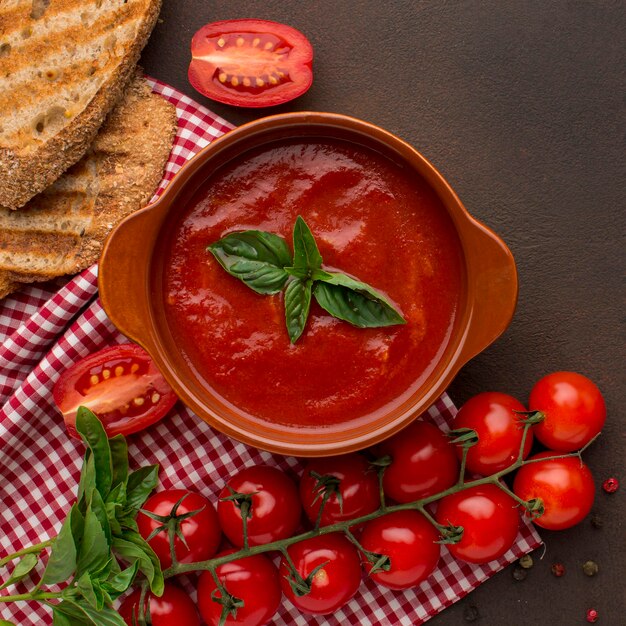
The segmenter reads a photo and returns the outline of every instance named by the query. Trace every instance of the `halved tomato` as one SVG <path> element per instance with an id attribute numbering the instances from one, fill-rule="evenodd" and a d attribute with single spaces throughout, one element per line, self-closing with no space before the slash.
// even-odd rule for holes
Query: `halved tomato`
<path id="1" fill-rule="evenodd" d="M 265 20 L 242 19 L 215 22 L 204 26 L 194 34 L 191 44 L 192 60 L 189 67 L 188 76 L 193 87 L 205 96 L 226 104 L 245 107 L 265 107 L 281 104 L 299 96 L 308 90 L 312 83 L 312 72 L 313 50 L 309 41 L 301 32 L 287 25 Z"/>
<path id="2" fill-rule="evenodd" d="M 108 436 L 134 433 L 163 418 L 176 402 L 177 398 L 172 389 L 158 370 L 149 355 L 136 344 L 122 344 L 103 349 L 79 361 L 62 373 L 53 390 L 54 401 L 63 415 L 69 434 L 76 438 L 80 438 L 75 428 L 76 414 L 79 406 L 85 406 L 95 413 L 102 422 Z"/>

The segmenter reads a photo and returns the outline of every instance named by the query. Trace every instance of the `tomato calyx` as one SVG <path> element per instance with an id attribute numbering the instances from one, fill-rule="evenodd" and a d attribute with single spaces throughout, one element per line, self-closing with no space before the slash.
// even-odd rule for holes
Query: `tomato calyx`
<path id="1" fill-rule="evenodd" d="M 542 422 L 547 418 L 544 412 L 536 410 L 525 411 L 521 411 L 513 410 L 516 415 L 520 416 L 519 423 L 523 425 L 527 424 L 534 425 L 538 424 Z"/>
<path id="2" fill-rule="evenodd" d="M 459 429 L 452 430 L 447 433 L 451 440 L 451 443 L 460 447 L 465 450 L 475 445 L 480 441 L 477 433 L 474 429 L 468 428 L 457 428 Z"/>
<path id="3" fill-rule="evenodd" d="M 316 482 L 313 490 L 315 495 L 312 501 L 314 505 L 321 497 L 321 502 L 320 507 L 315 524 L 315 528 L 319 528 L 324 510 L 329 499 L 334 495 L 338 502 L 340 510 L 343 514 L 343 497 L 340 489 L 341 481 L 338 477 L 331 474 L 326 474 L 322 475 L 313 470 L 309 470 L 309 475 L 314 478 Z"/>
<path id="4" fill-rule="evenodd" d="M 530 500 L 526 501 L 525 506 L 526 513 L 531 520 L 537 519 L 542 516 L 545 512 L 545 507 L 542 498 L 531 498 Z"/>
<path id="5" fill-rule="evenodd" d="M 314 579 L 319 572 L 331 562 L 328 560 L 321 563 L 312 569 L 310 573 L 305 578 L 299 573 L 287 551 L 283 552 L 288 567 L 289 573 L 286 579 L 290 586 L 294 594 L 298 597 L 302 597 L 311 593 L 313 586 Z"/>
<path id="6" fill-rule="evenodd" d="M 242 493 L 235 490 L 230 485 L 226 485 L 231 495 L 220 498 L 220 501 L 225 502 L 232 502 L 240 511 L 242 523 L 243 541 L 243 546 L 245 550 L 249 547 L 248 530 L 248 520 L 252 519 L 253 515 L 253 496 L 258 494 L 258 492 Z"/>
<path id="7" fill-rule="evenodd" d="M 456 526 L 448 522 L 448 525 L 439 525 L 438 527 L 441 537 L 441 538 L 437 543 L 444 545 L 453 545 L 461 542 L 464 534 L 464 526 Z"/>
<path id="8" fill-rule="evenodd" d="M 368 571 L 369 575 L 381 572 L 386 572 L 390 570 L 392 565 L 390 556 L 382 553 L 368 550 L 359 542 L 349 529 L 345 533 L 347 537 L 356 547 L 363 556 L 372 566 Z"/>
<path id="9" fill-rule="evenodd" d="M 183 513 L 178 513 L 178 509 L 182 503 L 190 494 L 184 494 L 173 506 L 168 515 L 160 515 L 148 510 L 140 509 L 141 513 L 161 524 L 150 533 L 146 540 L 148 542 L 161 533 L 167 533 L 170 546 L 170 552 L 173 564 L 177 563 L 177 559 L 175 551 L 175 538 L 179 539 L 188 550 L 189 548 L 181 527 L 182 522 L 198 514 L 203 511 L 205 507 Z"/>
<path id="10" fill-rule="evenodd" d="M 231 615 L 236 618 L 238 609 L 243 608 L 245 604 L 244 600 L 235 596 L 228 591 L 220 581 L 214 570 L 211 570 L 217 587 L 211 594 L 211 600 L 221 605 L 222 608 L 218 625 L 223 626 Z"/>

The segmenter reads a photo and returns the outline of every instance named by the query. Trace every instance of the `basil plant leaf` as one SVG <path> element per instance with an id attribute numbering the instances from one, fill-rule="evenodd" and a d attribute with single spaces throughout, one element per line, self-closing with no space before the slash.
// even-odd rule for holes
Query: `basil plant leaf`
<path id="1" fill-rule="evenodd" d="M 113 538 L 113 548 L 121 557 L 132 565 L 136 562 L 138 563 L 138 569 L 145 575 L 149 582 L 152 593 L 158 596 L 162 595 L 164 587 L 164 580 L 159 559 L 150 546 L 139 533 L 126 530 L 122 536 Z"/>
<path id="2" fill-rule="evenodd" d="M 83 534 L 83 525 L 82 516 L 76 503 L 71 508 L 62 526 L 61 530 L 53 542 L 51 552 L 42 579 L 43 584 L 48 585 L 65 582 L 75 573 L 77 558 L 77 547 L 81 545 Z"/>
<path id="3" fill-rule="evenodd" d="M 129 476 L 126 491 L 126 498 L 125 511 L 134 515 L 138 512 L 158 483 L 159 464 L 156 465 L 146 466 L 140 468 L 132 472 Z"/>
<path id="4" fill-rule="evenodd" d="M 104 501 L 111 489 L 113 478 L 112 459 L 110 446 L 106 433 L 102 424 L 95 414 L 84 406 L 78 408 L 76 419 L 76 428 L 79 433 L 91 451 L 93 458 L 95 473 L 95 481 L 96 487 Z"/>
<path id="5" fill-rule="evenodd" d="M 53 626 L 91 626 L 93 623 L 86 615 L 67 600 L 63 600 L 62 602 L 53 606 Z"/>
<path id="6" fill-rule="evenodd" d="M 17 563 L 10 576 L 0 587 L 0 590 L 17 583 L 26 577 L 34 569 L 38 562 L 38 557 L 33 554 L 27 554 Z"/>
<path id="7" fill-rule="evenodd" d="M 128 461 L 128 449 L 126 441 L 123 435 L 119 434 L 109 439 L 109 444 L 111 456 L 112 472 L 112 488 L 125 483 L 128 477 L 129 466 Z"/>
<path id="8" fill-rule="evenodd" d="M 209 250 L 220 264 L 228 273 L 242 281 L 249 287 L 258 293 L 263 295 L 279 293 L 284 287 L 289 275 L 284 268 L 292 263 L 291 254 L 285 240 L 279 236 L 268 232 L 251 230 L 233 233 L 208 246 Z"/>
<path id="9" fill-rule="evenodd" d="M 291 281 L 287 286 L 284 299 L 285 309 L 286 323 L 291 343 L 295 343 L 304 330 L 309 313 L 311 299 L 312 285 L 312 280 L 303 280 L 296 278 Z"/>
<path id="10" fill-rule="evenodd" d="M 85 517 L 83 538 L 80 547 L 76 561 L 76 577 L 80 578 L 83 573 L 90 571 L 98 571 L 108 563 L 111 557 L 110 548 L 105 531 L 102 526 L 98 514 L 89 506 Z"/>
<path id="11" fill-rule="evenodd" d="M 293 233 L 294 258 L 293 265 L 293 269 L 300 269 L 311 270 L 321 268 L 323 260 L 311 231 L 302 217 L 298 216 L 295 223 Z"/>
<path id="12" fill-rule="evenodd" d="M 382 327 L 406 323 L 403 317 L 383 295 L 368 285 L 343 274 L 337 273 L 329 273 L 330 278 L 323 278 L 315 283 L 314 295 L 320 306 L 333 316 L 362 328 L 375 327 Z"/>
<path id="13" fill-rule="evenodd" d="M 14 622 L 11 622 L 7 620 L 1 619 L 0 620 L 0 626 L 16 626 Z"/>

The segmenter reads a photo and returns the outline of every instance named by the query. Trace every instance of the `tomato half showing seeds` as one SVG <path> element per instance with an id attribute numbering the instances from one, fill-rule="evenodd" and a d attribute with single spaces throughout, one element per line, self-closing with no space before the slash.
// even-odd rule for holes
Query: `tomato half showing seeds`
<path id="1" fill-rule="evenodd" d="M 310 582 L 311 588 L 309 593 L 302 595 L 295 593 L 288 579 L 293 577 L 284 556 L 279 567 L 282 590 L 291 603 L 303 613 L 325 615 L 338 610 L 353 598 L 361 584 L 361 567 L 359 555 L 355 547 L 342 533 L 333 533 L 316 537 L 291 545 L 288 549 L 288 553 L 300 577 L 305 580 L 313 573 Z"/>
<path id="2" fill-rule="evenodd" d="M 198 583 L 198 606 L 202 617 L 208 626 L 262 626 L 268 623 L 278 610 L 282 594 L 277 569 L 269 559 L 261 554 L 222 564 L 216 568 L 216 575 L 228 593 L 243 602 L 243 606 L 238 606 L 235 611 L 229 613 L 225 621 L 220 621 L 223 605 L 217 601 L 223 597 L 210 572 L 204 572 L 200 577 Z M 234 551 L 232 549 L 218 554 L 219 558 Z"/>
<path id="3" fill-rule="evenodd" d="M 119 434 L 127 435 L 138 431 L 162 419 L 175 404 L 177 397 L 147 353 L 136 344 L 121 344 L 101 350 L 79 361 L 62 373 L 53 390 L 54 402 L 62 413 L 69 435 L 80 439 L 75 427 L 76 412 L 81 405 L 87 407 L 99 417 L 109 437 Z"/>
<path id="4" fill-rule="evenodd" d="M 206 25 L 196 32 L 191 43 L 192 60 L 188 72 L 189 81 L 197 91 L 214 100 L 227 104 L 245 107 L 264 107 L 282 104 L 299 96 L 308 90 L 312 83 L 313 48 L 307 38 L 299 31 L 289 26 L 271 21 L 242 19 L 216 22 Z"/>
<path id="5" fill-rule="evenodd" d="M 522 417 L 515 413 L 527 411 L 524 405 L 512 396 L 497 392 L 483 392 L 469 399 L 461 408 L 454 419 L 452 429 L 469 428 L 475 430 L 479 439 L 478 443 L 468 449 L 466 467 L 471 472 L 486 476 L 507 468 L 518 459 L 523 433 Z M 522 457 L 526 458 L 530 451 L 533 439 L 532 431 L 528 430 Z M 462 446 L 456 446 L 458 458 L 462 458 Z"/>
<path id="6" fill-rule="evenodd" d="M 149 607 L 152 626 L 200 626 L 200 620 L 195 605 L 186 592 L 174 585 L 166 583 L 161 598 L 149 594 L 150 602 Z M 118 610 L 119 614 L 128 626 L 134 626 L 138 624 L 140 595 L 140 590 L 136 590 L 125 599 Z"/>
<path id="7" fill-rule="evenodd" d="M 322 513 L 321 522 L 322 526 L 355 518 L 373 512 L 379 508 L 380 502 L 377 473 L 362 455 L 350 454 L 340 456 L 315 459 L 307 463 L 300 481 L 300 496 L 305 513 L 311 522 L 316 523 L 326 490 L 329 494 Z"/>
<path id="8" fill-rule="evenodd" d="M 606 408 L 604 400 L 599 389 L 589 378 L 574 372 L 561 371 L 549 374 L 538 381 L 530 392 L 529 409 L 543 412 L 546 418 L 534 428 L 537 439 L 549 449 L 564 452 L 570 452 L 580 449 L 602 430 L 606 417 Z"/>
<path id="9" fill-rule="evenodd" d="M 527 464 L 520 468 L 514 479 L 513 490 L 515 494 L 526 501 L 535 498 L 540 498 L 544 506 L 544 514 L 533 520 L 537 525 L 550 530 L 562 530 L 578 524 L 591 511 L 595 494 L 595 487 L 591 471 L 577 456 Z M 551 451 L 545 451 L 531 457 L 531 461 L 557 455 L 559 454 Z"/>
<path id="10" fill-rule="evenodd" d="M 513 545 L 519 529 L 519 519 L 518 504 L 508 495 L 494 485 L 485 485 L 470 488 L 443 498 L 439 503 L 435 519 L 442 525 L 462 526 L 464 530 L 460 543 L 447 545 L 453 557 L 472 563 L 485 563 L 500 557 Z"/>
<path id="11" fill-rule="evenodd" d="M 240 494 L 249 494 L 250 500 L 247 527 L 249 545 L 253 546 L 268 543 L 291 536 L 300 524 L 301 506 L 297 489 L 294 483 L 284 472 L 274 467 L 261 465 L 247 468 L 230 478 L 220 494 L 217 509 L 220 523 L 224 533 L 233 545 L 240 547 L 244 545 L 242 515 L 241 510 L 233 500 L 228 499 L 236 492 Z"/>
<path id="12" fill-rule="evenodd" d="M 397 511 L 367 522 L 363 530 L 360 540 L 361 545 L 370 552 L 387 555 L 390 559 L 390 568 L 386 571 L 380 571 L 369 574 L 372 579 L 382 586 L 397 590 L 410 588 L 425 580 L 436 567 L 440 556 L 439 533 L 431 523 L 418 511 Z M 366 572 L 371 572 L 372 564 L 362 555 Z"/>
<path id="13" fill-rule="evenodd" d="M 148 513 L 165 518 L 178 515 L 183 516 L 187 513 L 198 511 L 198 513 L 180 520 L 174 543 L 176 558 L 183 563 L 205 560 L 211 558 L 218 549 L 221 538 L 221 530 L 214 506 L 207 498 L 198 493 L 180 489 L 170 489 L 150 495 L 137 517 L 138 530 L 144 539 L 149 540 L 149 544 L 157 555 L 163 569 L 168 568 L 171 564 L 170 544 L 167 526 L 168 522 L 154 519 Z M 174 507 L 182 499 L 175 511 Z M 185 541 L 180 538 L 181 534 Z"/>
<path id="14" fill-rule="evenodd" d="M 384 493 L 397 502 L 404 503 L 427 497 L 451 487 L 459 478 L 459 463 L 454 446 L 445 434 L 432 424 L 418 420 L 377 447 L 377 455 L 391 455 L 392 462 L 385 470 L 383 477 Z"/>

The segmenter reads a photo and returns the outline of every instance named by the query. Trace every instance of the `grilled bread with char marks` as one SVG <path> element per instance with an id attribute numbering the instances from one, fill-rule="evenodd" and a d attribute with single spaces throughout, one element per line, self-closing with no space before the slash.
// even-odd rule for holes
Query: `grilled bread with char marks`
<path id="1" fill-rule="evenodd" d="M 0 206 L 15 209 L 46 188 L 85 154 L 101 125 L 132 77 L 140 54 L 157 19 L 162 0 L 0 0 L 0 156 Z"/>
<path id="2" fill-rule="evenodd" d="M 87 155 L 47 189 L 32 199 L 19 212 L 0 208 L 0 299 L 26 283 L 48 280 L 55 277 L 78 272 L 97 261 L 106 236 L 123 217 L 144 206 L 152 196 L 162 177 L 171 149 L 177 126 L 176 109 L 161 97 L 153 93 L 144 79 L 137 75 L 101 129 Z"/>

